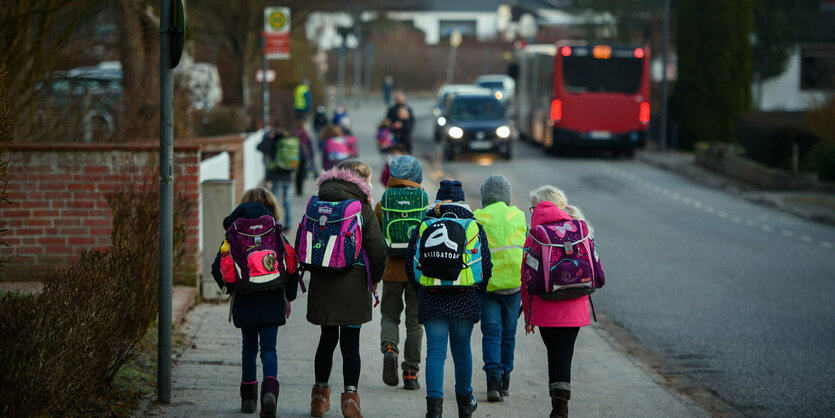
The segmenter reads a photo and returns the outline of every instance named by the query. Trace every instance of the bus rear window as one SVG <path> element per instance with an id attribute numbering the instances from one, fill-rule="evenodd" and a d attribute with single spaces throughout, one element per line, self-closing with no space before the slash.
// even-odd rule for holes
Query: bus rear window
<path id="1" fill-rule="evenodd" d="M 562 56 L 563 75 L 565 88 L 569 93 L 600 92 L 612 92 L 630 94 L 636 93 L 640 87 L 643 65 L 643 59 L 623 57 L 614 57 L 607 59 L 600 59 L 589 56 L 572 56 Z"/>

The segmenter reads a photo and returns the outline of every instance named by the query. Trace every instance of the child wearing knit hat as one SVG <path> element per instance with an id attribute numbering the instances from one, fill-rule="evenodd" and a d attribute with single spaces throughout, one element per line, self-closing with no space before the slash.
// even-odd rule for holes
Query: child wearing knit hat
<path id="1" fill-rule="evenodd" d="M 387 249 L 387 262 L 383 277 L 383 286 L 381 304 L 381 329 L 380 342 L 383 355 L 383 382 L 390 386 L 397 386 L 399 382 L 398 371 L 398 363 L 400 334 L 399 329 L 401 314 L 405 308 L 406 337 L 404 346 L 402 368 L 403 388 L 407 390 L 415 390 L 419 388 L 417 374 L 420 369 L 421 348 L 423 336 L 423 329 L 418 321 L 417 295 L 408 282 L 405 271 L 404 254 L 409 238 L 410 229 L 420 225 L 429 202 L 427 194 L 421 186 L 422 178 L 422 167 L 417 159 L 408 155 L 400 155 L 393 158 L 387 165 L 388 170 L 386 182 L 387 189 L 375 207 L 375 211 L 383 233 Z"/>
<path id="2" fill-rule="evenodd" d="M 486 293 L 481 295 L 481 321 L 483 360 L 487 379 L 487 394 L 489 402 L 502 402 L 504 396 L 508 396 L 510 374 L 513 369 L 513 361 L 517 320 L 521 304 L 521 268 L 523 247 L 526 236 L 526 222 L 524 212 L 511 204 L 512 190 L 509 180 L 504 176 L 495 174 L 487 178 L 481 187 L 482 208 L 474 212 L 475 218 L 483 227 L 487 236 L 493 264 L 493 275 L 488 285 Z"/>

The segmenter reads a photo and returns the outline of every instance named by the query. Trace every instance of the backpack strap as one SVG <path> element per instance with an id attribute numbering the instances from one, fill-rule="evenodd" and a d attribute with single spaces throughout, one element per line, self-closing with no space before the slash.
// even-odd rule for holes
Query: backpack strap
<path id="1" fill-rule="evenodd" d="M 543 275 L 545 283 L 545 288 L 550 290 L 550 281 L 551 259 L 551 253 L 554 246 L 550 241 L 549 235 L 543 225 L 538 225 L 537 228 L 542 231 L 543 236 L 547 243 L 542 243 L 534 238 L 531 233 L 531 237 L 537 242 L 541 244 L 541 249 L 542 257 L 541 255 L 543 266 Z"/>
<path id="2" fill-rule="evenodd" d="M 372 292 L 375 300 L 373 307 L 375 307 L 380 304 L 380 300 L 376 290 L 373 289 L 370 271 L 370 265 L 368 257 L 364 247 L 361 252 L 362 254 L 364 264 L 365 262 L 365 267 L 367 279 L 367 290 Z"/>

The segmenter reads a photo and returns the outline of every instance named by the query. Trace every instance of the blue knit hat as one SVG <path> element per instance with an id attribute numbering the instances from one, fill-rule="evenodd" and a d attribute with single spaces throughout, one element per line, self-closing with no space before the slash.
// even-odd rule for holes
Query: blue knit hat
<path id="1" fill-rule="evenodd" d="M 450 200 L 453 202 L 465 201 L 465 195 L 463 190 L 461 181 L 449 180 L 444 180 L 440 182 L 440 187 L 436 195 L 435 202 Z"/>
<path id="2" fill-rule="evenodd" d="M 418 183 L 422 183 L 422 168 L 419 161 L 415 157 L 408 155 L 403 155 L 393 158 L 389 165 L 390 173 L 392 177 L 399 179 L 412 181 Z"/>

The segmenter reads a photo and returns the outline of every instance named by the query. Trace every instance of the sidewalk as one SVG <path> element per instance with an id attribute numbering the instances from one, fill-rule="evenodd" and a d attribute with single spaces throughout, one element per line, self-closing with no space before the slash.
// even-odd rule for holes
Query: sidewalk
<path id="1" fill-rule="evenodd" d="M 738 180 L 721 175 L 694 164 L 695 156 L 691 153 L 675 151 L 661 152 L 653 150 L 644 150 L 636 152 L 636 158 L 644 163 L 677 173 L 699 183 L 712 187 L 726 190 L 750 201 L 772 207 L 793 214 L 802 218 L 835 226 L 835 194 L 816 191 L 764 191 Z"/>

